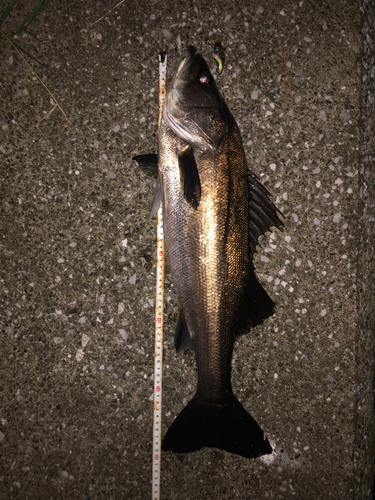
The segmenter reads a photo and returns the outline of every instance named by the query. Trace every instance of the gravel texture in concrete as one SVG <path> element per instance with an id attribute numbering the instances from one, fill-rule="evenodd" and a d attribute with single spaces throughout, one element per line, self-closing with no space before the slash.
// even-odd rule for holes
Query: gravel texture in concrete
<path id="1" fill-rule="evenodd" d="M 149 0 L 123 3 L 82 1 L 78 2 L 52 2 L 30 28 L 45 44 L 22 34 L 17 40 L 47 67 L 31 63 L 68 117 L 68 121 L 57 107 L 39 126 L 46 138 L 34 126 L 54 108 L 50 95 L 7 41 L 1 38 L 0 158 L 1 180 L 1 257 L 0 466 L 0 499 L 123 498 L 145 499 L 151 497 L 151 473 L 155 275 L 155 220 L 148 221 L 155 180 L 143 173 L 131 159 L 135 154 L 157 152 L 158 52 L 168 46 L 168 69 L 171 77 L 187 46 L 194 43 L 215 68 L 211 50 L 203 42 L 219 38 L 226 49 L 227 67 L 217 83 L 240 127 L 249 166 L 273 195 L 273 200 L 286 217 L 285 231 L 266 234 L 255 260 L 257 275 L 277 304 L 276 314 L 236 343 L 233 361 L 233 391 L 266 432 L 275 453 L 253 461 L 212 448 L 185 455 L 162 453 L 162 499 L 370 499 L 374 474 L 373 383 L 374 359 L 374 1 L 332 1 L 184 2 Z M 175 355 L 172 338 L 179 305 L 167 266 L 165 294 L 163 433 L 194 393 L 197 379 L 193 353 Z M 31 9 L 33 2 L 24 2 L 3 27 L 8 32 Z M 262 80 L 273 98 L 266 97 Z"/>

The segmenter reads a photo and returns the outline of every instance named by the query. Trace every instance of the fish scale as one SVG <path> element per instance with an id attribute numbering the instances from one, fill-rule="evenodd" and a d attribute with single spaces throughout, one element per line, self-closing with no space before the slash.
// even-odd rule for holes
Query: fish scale
<path id="1" fill-rule="evenodd" d="M 170 159 L 171 152 L 186 145 L 163 123 L 160 132 L 159 162 L 164 188 L 164 215 L 166 231 L 166 249 L 173 276 L 180 277 L 175 283 L 189 331 L 194 340 L 198 369 L 198 390 L 206 402 L 219 403 L 226 399 L 226 391 L 231 389 L 230 382 L 231 347 L 233 343 L 234 332 L 232 327 L 239 303 L 239 296 L 246 283 L 248 263 L 247 194 L 248 190 L 244 160 L 238 154 L 232 165 L 228 166 L 227 155 L 216 151 L 208 151 L 202 154 L 197 151 L 197 165 L 202 188 L 202 201 L 197 211 L 185 202 L 177 161 Z M 229 190 L 230 176 L 234 176 L 236 180 L 236 187 Z M 200 332 L 208 332 L 205 336 L 199 335 Z M 225 151 L 226 143 L 220 147 Z"/>

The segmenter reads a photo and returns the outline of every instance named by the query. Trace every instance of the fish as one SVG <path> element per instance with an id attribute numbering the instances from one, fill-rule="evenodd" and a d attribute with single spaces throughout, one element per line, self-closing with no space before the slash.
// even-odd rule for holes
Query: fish
<path id="1" fill-rule="evenodd" d="M 198 377 L 196 394 L 170 425 L 162 442 L 162 450 L 183 453 L 197 451 L 205 447 L 216 448 L 248 458 L 255 458 L 272 452 L 272 447 L 262 429 L 233 394 L 231 382 L 231 363 L 235 340 L 262 322 L 274 313 L 275 305 L 255 275 L 253 257 L 260 237 L 273 227 L 283 229 L 282 215 L 271 201 L 271 195 L 248 168 L 238 126 L 217 86 L 205 60 L 194 46 L 189 46 L 180 64 L 167 93 L 158 138 L 158 156 L 152 155 L 153 164 L 157 161 L 158 177 L 152 214 L 162 203 L 166 253 L 180 305 L 180 310 L 174 340 L 176 351 L 190 349 L 195 351 Z M 141 157 L 137 156 L 137 162 L 142 163 Z"/>

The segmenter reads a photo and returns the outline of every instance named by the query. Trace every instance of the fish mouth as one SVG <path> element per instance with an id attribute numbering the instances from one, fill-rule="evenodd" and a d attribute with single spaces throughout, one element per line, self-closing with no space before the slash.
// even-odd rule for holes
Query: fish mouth
<path id="1" fill-rule="evenodd" d="M 187 62 L 195 55 L 197 51 L 196 47 L 195 47 L 191 45 L 187 49 L 185 58 L 185 62 Z"/>
<path id="2" fill-rule="evenodd" d="M 189 70 L 192 63 L 197 52 L 197 48 L 193 46 L 189 46 L 186 51 L 186 54 L 184 58 L 180 63 L 175 76 L 175 81 L 179 80 L 181 82 L 187 82 L 189 77 Z"/>

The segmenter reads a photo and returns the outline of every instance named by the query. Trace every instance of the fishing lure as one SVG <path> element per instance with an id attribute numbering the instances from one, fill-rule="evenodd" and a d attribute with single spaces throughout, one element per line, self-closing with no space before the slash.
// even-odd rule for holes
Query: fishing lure
<path id="1" fill-rule="evenodd" d="M 214 40 L 214 42 L 213 55 L 217 65 L 217 71 L 220 75 L 223 72 L 225 63 L 225 54 L 224 49 L 221 44 L 219 40 Z"/>
<path id="2" fill-rule="evenodd" d="M 214 39 L 214 46 L 212 47 L 206 38 L 205 42 L 213 51 L 213 56 L 217 65 L 217 73 L 220 74 L 223 72 L 225 64 L 225 54 L 224 49 L 220 41 Z"/>

